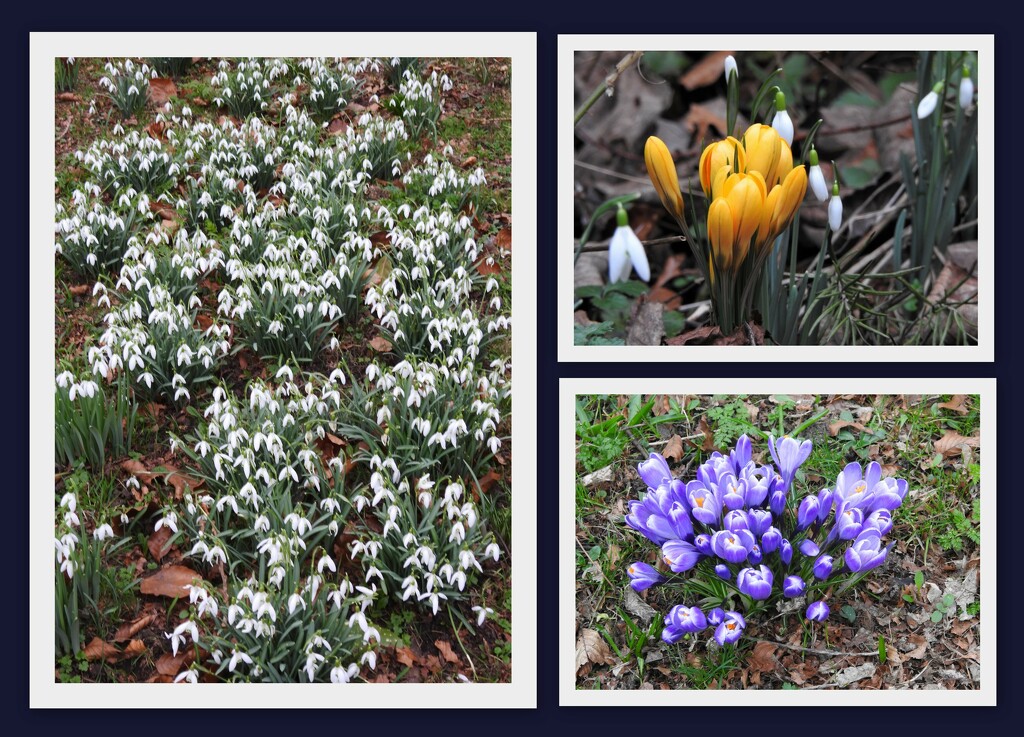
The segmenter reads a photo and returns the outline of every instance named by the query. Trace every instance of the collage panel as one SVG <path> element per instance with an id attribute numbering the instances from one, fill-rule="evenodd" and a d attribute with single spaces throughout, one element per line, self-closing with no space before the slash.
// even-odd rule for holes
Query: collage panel
<path id="1" fill-rule="evenodd" d="M 568 361 L 829 361 L 850 359 L 884 361 L 991 361 L 994 357 L 994 167 L 986 152 L 994 142 L 993 36 L 864 36 L 563 35 L 559 37 L 558 104 L 559 358 Z"/>
<path id="2" fill-rule="evenodd" d="M 32 416 L 34 474 L 30 541 L 45 555 L 32 556 L 32 706 L 170 706 L 162 683 L 195 684 L 187 706 L 268 707 L 266 683 L 300 706 L 533 707 L 536 703 L 536 589 L 530 572 L 536 561 L 532 442 L 536 420 L 534 409 L 512 399 L 512 365 L 523 398 L 536 392 L 534 251 L 523 247 L 512 257 L 512 234 L 536 230 L 535 34 L 51 34 L 32 35 L 33 125 L 32 233 L 33 400 L 46 410 Z M 360 697 L 301 698 L 349 683 Z"/>
<path id="3" fill-rule="evenodd" d="M 996 692 L 995 381 L 986 379 L 675 379 L 563 379 L 559 390 L 561 447 L 559 689 L 561 705 L 994 705 Z"/>

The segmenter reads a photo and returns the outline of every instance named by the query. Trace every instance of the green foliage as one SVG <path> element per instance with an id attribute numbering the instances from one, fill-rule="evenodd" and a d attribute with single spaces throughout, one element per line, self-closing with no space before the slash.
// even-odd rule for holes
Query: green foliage
<path id="1" fill-rule="evenodd" d="M 675 664 L 674 669 L 686 678 L 687 687 L 696 690 L 704 690 L 718 687 L 724 677 L 740 666 L 740 659 L 736 646 L 728 644 L 723 647 L 708 648 L 704 655 L 692 663 L 687 661 L 684 655 L 680 655 L 679 661 Z"/>
<path id="2" fill-rule="evenodd" d="M 713 430 L 715 447 L 722 448 L 730 445 L 744 433 L 749 433 L 752 427 L 745 401 L 745 396 L 741 395 L 736 397 L 727 403 L 711 407 L 707 410 L 706 415 Z"/>
<path id="3" fill-rule="evenodd" d="M 63 465 L 84 461 L 95 471 L 101 471 L 109 458 L 122 458 L 132 449 L 137 407 L 131 395 L 127 379 L 121 378 L 112 385 L 101 386 L 89 380 L 76 383 L 68 371 L 58 377 L 55 392 L 55 448 L 57 462 Z"/>
<path id="4" fill-rule="evenodd" d="M 55 88 L 57 92 L 70 92 L 76 87 L 78 79 L 79 68 L 79 64 L 77 60 L 73 58 L 55 58 Z"/>
<path id="5" fill-rule="evenodd" d="M 980 544 L 980 499 L 974 499 L 971 506 L 971 511 L 969 516 L 959 509 L 951 509 L 942 524 L 945 530 L 938 535 L 937 542 L 943 549 L 958 552 L 962 551 L 965 542 L 970 541 L 976 545 Z"/>
<path id="6" fill-rule="evenodd" d="M 104 66 L 108 76 L 101 78 L 100 86 L 108 91 L 106 95 L 120 112 L 124 119 L 128 119 L 141 113 L 144 109 L 148 100 L 149 82 L 151 75 L 151 70 L 145 63 L 138 67 L 129 59 L 115 63 L 109 62 Z"/>
<path id="7" fill-rule="evenodd" d="M 574 323 L 574 345 L 608 346 L 613 345 L 624 345 L 624 340 L 611 334 L 615 327 L 615 322 L 606 321 L 585 325 Z"/>
<path id="8" fill-rule="evenodd" d="M 163 77 L 181 77 L 187 72 L 192 63 L 192 57 L 157 57 L 148 59 L 151 66 Z"/>

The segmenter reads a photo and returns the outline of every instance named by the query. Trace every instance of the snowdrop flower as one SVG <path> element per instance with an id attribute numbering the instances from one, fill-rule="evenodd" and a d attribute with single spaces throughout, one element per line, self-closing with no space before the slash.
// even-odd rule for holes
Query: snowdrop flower
<path id="1" fill-rule="evenodd" d="M 229 662 L 229 672 L 234 672 L 238 662 L 243 662 L 247 664 L 252 664 L 253 662 L 250 656 L 243 652 L 237 650 L 233 650 Z"/>
<path id="2" fill-rule="evenodd" d="M 477 619 L 478 627 L 481 626 L 487 617 L 488 614 L 493 614 L 493 609 L 489 607 L 472 606 L 472 611 L 477 612 Z"/>
<path id="3" fill-rule="evenodd" d="M 101 541 L 114 536 L 114 532 L 109 524 L 105 523 L 95 529 L 93 533 L 94 539 Z"/>
<path id="4" fill-rule="evenodd" d="M 649 265 L 644 247 L 629 225 L 627 213 L 620 204 L 617 214 L 617 226 L 610 241 L 608 254 L 609 262 L 609 284 L 627 280 L 631 267 L 644 282 L 649 281 L 650 277 Z"/>
<path id="5" fill-rule="evenodd" d="M 350 664 L 347 668 L 341 665 L 332 668 L 330 675 L 331 683 L 349 683 L 358 673 L 358 667 L 354 664 Z"/>
<path id="6" fill-rule="evenodd" d="M 337 569 L 332 559 L 329 555 L 325 554 L 319 560 L 317 566 L 318 572 L 322 574 L 325 566 L 330 569 L 331 573 L 336 573 Z"/>
<path id="7" fill-rule="evenodd" d="M 157 521 L 154 529 L 158 530 L 165 526 L 169 528 L 172 532 L 177 533 L 178 529 L 176 525 L 177 515 L 172 511 L 168 511 L 166 515 Z"/>
<path id="8" fill-rule="evenodd" d="M 781 91 L 776 91 L 776 112 L 773 118 L 771 126 L 787 144 L 791 146 L 794 138 L 794 127 L 791 119 L 786 109 L 785 96 Z"/>
<path id="9" fill-rule="evenodd" d="M 817 152 L 812 146 L 809 156 L 810 169 L 808 176 L 808 183 L 810 188 L 819 202 L 824 202 L 828 197 L 828 187 L 821 169 Z"/>
<path id="10" fill-rule="evenodd" d="M 939 96 L 942 92 L 945 86 L 944 80 L 935 84 L 930 92 L 921 99 L 917 109 L 917 117 L 922 120 L 928 117 L 933 113 L 939 102 Z"/>
<path id="11" fill-rule="evenodd" d="M 842 223 L 843 205 L 839 193 L 839 187 L 837 179 L 833 184 L 832 197 L 829 203 L 828 212 L 828 216 L 829 226 L 833 233 L 837 231 Z"/>
<path id="12" fill-rule="evenodd" d="M 962 70 L 962 76 L 959 89 L 959 104 L 962 109 L 967 109 L 973 101 L 974 95 L 974 85 L 971 77 L 969 65 L 964 64 Z"/>
<path id="13" fill-rule="evenodd" d="M 198 677 L 198 672 L 193 669 L 187 669 L 176 676 L 174 680 L 175 683 L 186 681 L 193 684 L 197 683 Z"/>

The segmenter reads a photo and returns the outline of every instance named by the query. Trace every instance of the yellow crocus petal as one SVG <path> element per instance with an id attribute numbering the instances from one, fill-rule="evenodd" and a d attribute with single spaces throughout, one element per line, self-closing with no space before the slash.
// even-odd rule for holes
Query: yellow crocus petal
<path id="1" fill-rule="evenodd" d="M 775 182 L 768 182 L 769 186 L 772 186 L 785 180 L 785 179 L 793 169 L 793 161 L 792 150 L 785 140 L 781 140 L 780 154 L 778 166 L 775 173 Z"/>
<path id="2" fill-rule="evenodd" d="M 732 212 L 729 204 L 723 197 L 713 200 L 708 212 L 707 226 L 709 239 L 716 259 L 720 268 L 729 270 L 733 262 L 733 248 L 735 241 L 735 232 Z M 713 267 L 711 271 L 713 279 Z"/>
<path id="3" fill-rule="evenodd" d="M 725 183 L 730 177 L 734 175 L 728 167 L 721 167 L 716 172 L 712 181 L 711 191 L 709 196 L 713 199 L 720 197 Z"/>
<path id="4" fill-rule="evenodd" d="M 683 219 L 683 201 L 674 162 L 668 149 L 664 142 L 655 136 L 650 136 L 645 144 L 644 157 L 649 176 L 665 208 L 677 219 Z"/>
<path id="5" fill-rule="evenodd" d="M 699 169 L 701 184 L 705 194 L 711 196 L 712 192 L 712 186 L 716 179 L 716 175 L 724 168 L 730 174 L 734 169 L 742 172 L 745 168 L 745 153 L 741 142 L 730 135 L 725 140 L 712 143 L 705 148 L 700 158 Z M 734 159 L 738 162 L 734 167 Z"/>
<path id="6" fill-rule="evenodd" d="M 728 181 L 723 189 L 733 217 L 733 227 L 735 242 L 733 246 L 736 268 L 745 260 L 752 238 L 760 226 L 765 197 L 763 180 L 749 175 L 734 175 L 736 179 L 730 188 Z"/>
<path id="7" fill-rule="evenodd" d="M 772 232 L 777 234 L 787 227 L 804 199 L 808 184 L 807 167 L 800 165 L 790 171 L 782 184 L 782 195 L 773 214 Z"/>
<path id="8" fill-rule="evenodd" d="M 782 140 L 778 133 L 770 126 L 759 124 L 752 124 L 745 133 L 743 140 L 746 157 L 746 172 L 756 171 L 761 174 L 766 183 L 774 184 L 780 158 Z"/>
<path id="9" fill-rule="evenodd" d="M 759 239 L 758 248 L 762 247 L 772 240 L 776 234 L 774 228 L 774 224 L 779 201 L 782 199 L 783 188 L 781 184 L 776 184 L 769 193 L 765 201 L 762 211 L 762 217 L 758 232 L 759 234 Z"/>

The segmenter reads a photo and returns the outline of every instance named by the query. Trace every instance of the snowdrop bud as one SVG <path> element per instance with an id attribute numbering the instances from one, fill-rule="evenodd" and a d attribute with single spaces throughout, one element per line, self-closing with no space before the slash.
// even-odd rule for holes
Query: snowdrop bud
<path id="1" fill-rule="evenodd" d="M 959 104 L 962 109 L 967 109 L 973 101 L 974 93 L 974 85 L 970 74 L 970 70 L 969 66 L 965 64 L 962 69 L 962 76 L 959 89 Z"/>
<path id="2" fill-rule="evenodd" d="M 841 199 L 839 195 L 839 186 L 837 180 L 833 186 L 833 193 L 829 204 L 828 213 L 829 226 L 832 232 L 837 232 L 842 223 L 842 218 L 843 208 Z"/>
<path id="3" fill-rule="evenodd" d="M 728 55 L 724 61 L 724 69 L 726 81 L 728 82 L 731 75 L 735 74 L 738 78 L 738 71 L 737 64 L 734 57 L 732 55 Z"/>
<path id="4" fill-rule="evenodd" d="M 776 112 L 772 122 L 772 126 L 786 143 L 791 146 L 794 138 L 794 127 L 791 119 L 786 109 L 785 96 L 780 90 L 776 94 Z"/>
<path id="5" fill-rule="evenodd" d="M 945 83 L 943 80 L 935 84 L 933 88 L 920 102 L 917 109 L 917 115 L 918 119 L 925 119 L 933 113 L 939 101 L 939 95 L 943 90 Z"/>
<path id="6" fill-rule="evenodd" d="M 811 189 L 818 201 L 823 202 L 828 198 L 828 187 L 819 164 L 819 159 L 816 150 L 812 147 L 809 157 L 810 169 L 808 177 L 808 182 Z"/>

